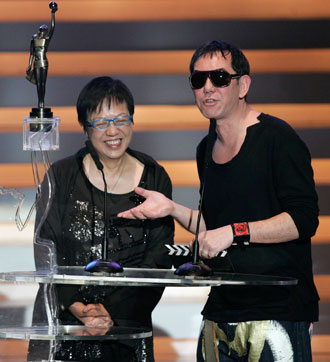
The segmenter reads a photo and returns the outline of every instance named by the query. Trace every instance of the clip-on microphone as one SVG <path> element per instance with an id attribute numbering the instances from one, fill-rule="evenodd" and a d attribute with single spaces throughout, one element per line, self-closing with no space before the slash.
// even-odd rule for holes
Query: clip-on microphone
<path id="1" fill-rule="evenodd" d="M 205 154 L 204 179 L 203 180 L 200 200 L 198 210 L 197 224 L 196 226 L 195 239 L 193 245 L 193 261 L 181 265 L 176 269 L 175 273 L 176 275 L 203 276 L 209 276 L 213 274 L 212 269 L 201 261 L 199 257 L 199 244 L 198 237 L 201 217 L 202 205 L 204 197 L 204 193 L 206 180 L 207 172 L 210 162 L 212 158 L 212 152 L 215 138 L 216 134 L 215 130 L 216 126 L 216 122 L 214 118 L 210 119 L 210 123 Z"/>
<path id="2" fill-rule="evenodd" d="M 104 183 L 104 237 L 102 247 L 102 259 L 97 259 L 91 262 L 86 265 L 85 270 L 89 272 L 101 272 L 116 273 L 124 271 L 120 264 L 108 258 L 108 236 L 107 238 L 108 231 L 107 208 L 107 185 L 104 174 L 103 169 L 103 165 L 100 160 L 96 151 L 90 140 L 87 140 L 85 143 L 88 150 L 92 158 L 95 163 L 97 168 L 101 171 Z"/>

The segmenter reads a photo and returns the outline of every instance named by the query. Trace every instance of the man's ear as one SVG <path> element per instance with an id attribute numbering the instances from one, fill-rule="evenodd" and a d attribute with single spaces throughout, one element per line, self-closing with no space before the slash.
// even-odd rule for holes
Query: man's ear
<path id="1" fill-rule="evenodd" d="M 246 96 L 249 90 L 251 82 L 251 79 L 249 75 L 242 75 L 239 80 L 239 84 L 240 88 L 239 89 L 239 98 L 242 99 Z"/>

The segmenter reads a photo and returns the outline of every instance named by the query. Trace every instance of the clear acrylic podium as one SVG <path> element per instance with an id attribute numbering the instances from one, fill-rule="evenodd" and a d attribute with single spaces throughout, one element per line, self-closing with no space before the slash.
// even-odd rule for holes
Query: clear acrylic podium
<path id="1" fill-rule="evenodd" d="M 41 283 L 43 288 L 45 307 L 47 311 L 47 324 L 41 326 L 39 325 L 7 327 L 3 325 L 0 328 L 0 339 L 21 339 L 40 342 L 48 340 L 49 348 L 48 361 L 54 361 L 59 341 L 110 341 L 133 340 L 151 337 L 153 331 L 139 328 L 121 327 L 112 327 L 108 329 L 71 325 L 62 325 L 58 322 L 56 300 L 53 291 L 55 284 L 67 284 L 113 286 L 164 286 L 197 287 L 231 285 L 243 286 L 248 285 L 276 285 L 287 286 L 296 284 L 298 280 L 282 277 L 253 275 L 229 273 L 215 273 L 210 277 L 180 276 L 176 275 L 173 270 L 161 269 L 124 268 L 124 272 L 115 274 L 86 272 L 83 267 L 58 267 L 51 272 L 46 270 L 0 273 L 0 282 L 27 283 Z"/>
<path id="2" fill-rule="evenodd" d="M 112 274 L 106 273 L 91 273 L 84 271 L 84 267 L 58 267 L 55 272 L 43 271 L 36 271 L 0 273 L 0 282 L 41 283 L 45 286 L 45 291 L 47 298 L 45 298 L 45 309 L 49 311 L 48 325 L 26 328 L 5 328 L 3 325 L 0 329 L 0 337 L 3 338 L 52 340 L 85 339 L 114 339 L 143 338 L 151 336 L 151 331 L 140 331 L 136 329 L 113 327 L 109 331 L 99 330 L 92 328 L 92 332 L 88 333 L 89 328 L 82 326 L 62 326 L 58 323 L 56 314 L 57 310 L 55 296 L 52 295 L 52 285 L 57 284 L 94 285 L 111 286 L 164 286 L 197 287 L 231 285 L 252 285 L 256 286 L 267 285 L 287 286 L 298 284 L 296 279 L 282 277 L 229 273 L 215 273 L 210 277 L 180 276 L 176 275 L 173 270 L 161 269 L 125 268 L 123 273 Z"/>

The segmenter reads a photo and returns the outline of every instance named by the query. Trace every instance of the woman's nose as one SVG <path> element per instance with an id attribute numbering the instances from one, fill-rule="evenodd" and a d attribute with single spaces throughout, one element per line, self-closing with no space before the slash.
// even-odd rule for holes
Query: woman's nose
<path id="1" fill-rule="evenodd" d="M 111 121 L 109 127 L 106 128 L 106 133 L 109 135 L 113 135 L 117 133 L 118 131 L 117 126 L 112 122 Z"/>

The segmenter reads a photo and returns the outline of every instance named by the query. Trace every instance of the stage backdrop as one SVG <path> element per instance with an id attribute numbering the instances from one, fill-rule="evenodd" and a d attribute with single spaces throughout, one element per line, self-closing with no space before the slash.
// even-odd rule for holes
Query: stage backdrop
<path id="1" fill-rule="evenodd" d="M 330 0 L 248 0 L 227 1 L 211 0 L 92 0 L 59 0 L 55 33 L 48 49 L 49 73 L 46 94 L 46 106 L 52 107 L 54 115 L 61 118 L 60 150 L 51 154 L 51 159 L 55 160 L 76 152 L 84 143 L 84 136 L 76 120 L 75 102 L 82 87 L 95 76 L 108 75 L 122 79 L 132 91 L 136 100 L 135 129 L 132 147 L 150 154 L 166 167 L 174 183 L 174 199 L 196 209 L 198 202 L 198 182 L 195 163 L 195 147 L 207 131 L 208 123 L 196 109 L 188 81 L 188 64 L 194 49 L 206 41 L 220 39 L 235 43 L 245 51 L 251 63 L 252 85 L 247 99 L 256 109 L 283 118 L 291 124 L 309 147 L 312 155 L 320 207 L 320 227 L 313 241 L 314 272 L 321 298 L 321 321 L 315 325 L 315 334 L 330 336 L 330 268 L 329 264 L 330 244 L 330 38 L 329 26 L 330 12 Z M 30 39 L 43 22 L 49 25 L 50 15 L 48 1 L 0 0 L 0 186 L 19 189 L 27 195 L 26 211 L 33 201 L 34 191 L 29 152 L 22 152 L 22 120 L 37 103 L 36 88 L 24 78 L 28 63 Z M 1 207 L 0 232 L 1 256 L 16 250 L 17 255 L 30 251 L 32 227 L 24 234 L 18 235 L 13 222 L 13 209 Z M 188 242 L 192 236 L 177 227 L 176 243 Z M 19 267 L 34 265 L 31 258 L 22 257 Z"/>

